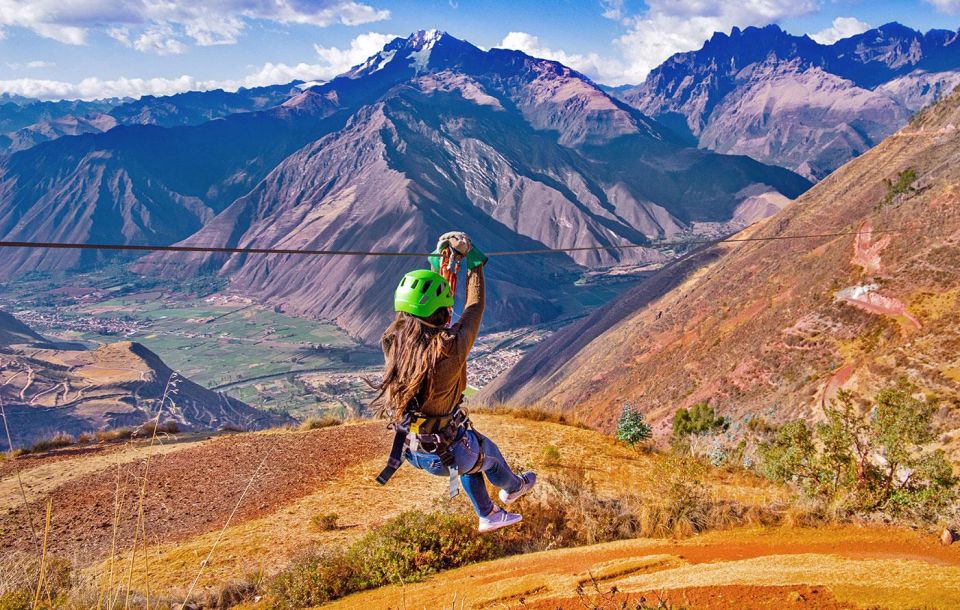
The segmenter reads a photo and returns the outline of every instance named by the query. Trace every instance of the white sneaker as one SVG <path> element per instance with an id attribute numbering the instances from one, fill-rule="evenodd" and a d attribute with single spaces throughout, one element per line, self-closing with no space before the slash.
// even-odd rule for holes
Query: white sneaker
<path id="1" fill-rule="evenodd" d="M 502 503 L 509 505 L 513 503 L 523 496 L 530 492 L 536 484 L 537 480 L 536 473 L 529 471 L 522 474 L 520 478 L 522 479 L 523 483 L 520 488 L 520 489 L 512 493 L 509 493 L 502 489 L 499 492 L 499 497 Z"/>
<path id="2" fill-rule="evenodd" d="M 508 512 L 494 505 L 494 509 L 490 514 L 485 517 L 480 517 L 478 529 L 480 533 L 485 533 L 516 524 L 522 521 L 522 516 L 518 514 Z"/>

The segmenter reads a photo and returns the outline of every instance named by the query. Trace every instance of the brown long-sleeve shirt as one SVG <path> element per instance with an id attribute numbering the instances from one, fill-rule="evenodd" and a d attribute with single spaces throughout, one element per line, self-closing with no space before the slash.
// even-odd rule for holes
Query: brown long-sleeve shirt
<path id="1" fill-rule="evenodd" d="M 419 397 L 420 411 L 426 415 L 441 416 L 449 414 L 458 403 L 467 383 L 466 360 L 478 335 L 485 303 L 485 288 L 483 267 L 468 272 L 465 308 L 459 322 L 451 327 L 445 334 L 446 347 L 445 354 L 438 362 L 433 377 L 433 386 L 429 396 Z"/>

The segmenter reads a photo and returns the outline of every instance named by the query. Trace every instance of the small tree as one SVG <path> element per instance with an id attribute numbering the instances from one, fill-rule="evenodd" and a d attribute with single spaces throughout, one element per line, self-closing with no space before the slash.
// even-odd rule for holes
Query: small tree
<path id="1" fill-rule="evenodd" d="M 888 178 L 883 181 L 887 191 L 879 206 L 881 208 L 892 203 L 897 196 L 906 194 L 916 190 L 913 186 L 918 177 L 915 169 L 911 167 L 899 172 L 895 181 Z"/>
<path id="2" fill-rule="evenodd" d="M 622 411 L 617 423 L 616 439 L 632 447 L 647 441 L 652 438 L 652 430 L 646 422 L 643 414 L 634 408 L 632 404 L 628 403 L 623 406 Z"/>
<path id="3" fill-rule="evenodd" d="M 677 440 L 681 440 L 692 435 L 703 435 L 725 430 L 729 427 L 729 422 L 726 418 L 717 416 L 713 408 L 706 401 L 694 404 L 690 409 L 680 408 L 675 414 L 673 421 L 673 434 Z"/>

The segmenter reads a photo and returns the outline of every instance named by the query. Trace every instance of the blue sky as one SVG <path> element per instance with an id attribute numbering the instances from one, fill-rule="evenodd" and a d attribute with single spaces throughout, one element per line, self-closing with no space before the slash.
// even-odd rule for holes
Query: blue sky
<path id="1" fill-rule="evenodd" d="M 960 28 L 960 0 L 491 0 L 203 0 L 0 0 L 0 91 L 51 99 L 170 93 L 188 89 L 248 86 L 331 77 L 374 53 L 392 35 L 405 35 L 417 29 L 440 28 L 483 47 L 506 46 L 567 63 L 604 84 L 639 83 L 650 69 L 674 52 L 698 48 L 713 31 L 729 31 L 730 27 L 777 23 L 793 34 L 810 34 L 826 42 L 895 20 L 920 30 Z"/>

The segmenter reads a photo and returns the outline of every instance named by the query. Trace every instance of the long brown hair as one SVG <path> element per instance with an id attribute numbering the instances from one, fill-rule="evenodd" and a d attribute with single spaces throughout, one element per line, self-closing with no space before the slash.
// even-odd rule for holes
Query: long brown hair
<path id="1" fill-rule="evenodd" d="M 449 310 L 441 308 L 426 320 L 404 312 L 398 312 L 394 320 L 382 335 L 381 344 L 385 357 L 385 370 L 383 380 L 378 384 L 370 384 L 380 392 L 371 404 L 377 408 L 377 414 L 382 417 L 390 417 L 399 422 L 412 399 L 418 396 L 427 396 L 432 392 L 433 376 L 438 360 L 443 356 L 447 346 L 445 325 L 449 320 Z"/>

